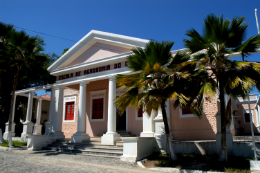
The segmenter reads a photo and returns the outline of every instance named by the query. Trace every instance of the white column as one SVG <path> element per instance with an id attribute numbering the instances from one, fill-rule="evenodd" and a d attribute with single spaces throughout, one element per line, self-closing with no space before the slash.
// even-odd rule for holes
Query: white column
<path id="1" fill-rule="evenodd" d="M 11 133 L 11 137 L 14 137 L 15 135 L 15 126 L 16 124 L 14 122 L 15 110 L 16 100 L 16 96 L 15 94 L 14 99 L 12 113 L 12 122 Z M 9 121 L 7 121 L 6 126 L 5 132 L 3 136 L 4 139 L 7 140 L 8 140 L 9 128 Z"/>
<path id="2" fill-rule="evenodd" d="M 61 86 L 57 86 L 55 89 L 55 101 L 54 108 L 53 125 L 53 132 L 57 139 L 64 139 L 65 137 L 62 131 L 62 124 L 63 108 L 63 102 L 64 88 L 66 87 Z"/>
<path id="3" fill-rule="evenodd" d="M 42 124 L 41 126 L 40 122 L 41 118 L 41 114 L 42 108 L 41 110 L 42 102 L 42 98 L 38 98 L 37 111 L 37 115 L 36 122 L 34 126 L 34 130 L 33 134 L 36 135 L 41 135 Z"/>
<path id="4" fill-rule="evenodd" d="M 259 128 L 260 124 L 260 107 L 257 103 L 257 133 L 260 133 L 260 126 Z"/>
<path id="5" fill-rule="evenodd" d="M 82 82 L 80 84 L 79 99 L 78 114 L 78 118 L 77 131 L 71 138 L 71 142 L 74 143 L 82 143 L 84 141 L 89 141 L 90 138 L 88 134 L 86 134 L 86 83 Z"/>
<path id="6" fill-rule="evenodd" d="M 154 110 L 152 110 L 150 117 L 144 110 L 143 113 L 143 132 L 141 132 L 140 136 L 143 137 L 154 137 L 154 131 L 155 133 L 154 124 L 154 120 L 153 120 L 156 115 L 156 111 Z"/>
<path id="7" fill-rule="evenodd" d="M 55 101 L 55 89 L 53 86 L 51 89 L 51 95 L 50 104 L 49 108 L 48 121 L 45 122 L 45 131 L 44 135 L 53 135 L 52 130 L 53 129 L 52 126 L 53 115 L 55 110 L 54 111 L 55 105 L 54 107 Z"/>
<path id="8" fill-rule="evenodd" d="M 28 134 L 32 135 L 33 125 L 33 123 L 31 121 L 33 101 L 33 95 L 34 91 L 30 91 L 29 94 L 28 99 L 27 112 L 26 116 L 26 120 L 23 124 L 23 131 L 21 135 L 21 137 L 26 136 Z"/>
<path id="9" fill-rule="evenodd" d="M 115 141 L 121 140 L 120 137 L 120 136 L 116 131 L 116 108 L 114 105 L 114 100 L 116 97 L 116 85 L 115 76 L 109 76 L 109 85 L 108 102 L 108 115 L 107 130 L 106 134 L 103 135 L 101 139 L 101 143 L 104 144 L 114 145 L 115 143 Z"/>

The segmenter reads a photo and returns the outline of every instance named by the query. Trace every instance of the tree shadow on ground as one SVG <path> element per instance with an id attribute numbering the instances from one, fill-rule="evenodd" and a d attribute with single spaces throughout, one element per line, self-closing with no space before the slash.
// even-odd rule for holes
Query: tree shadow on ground
<path id="1" fill-rule="evenodd" d="M 172 167 L 182 169 L 202 170 L 203 171 L 213 171 L 234 172 L 250 172 L 250 167 L 249 158 L 234 156 L 231 155 L 227 158 L 229 158 L 228 162 L 222 162 L 218 161 L 219 157 L 218 155 L 207 155 L 201 156 L 203 155 L 185 154 L 178 154 L 177 156 L 177 160 L 174 161 L 169 159 L 166 155 L 163 155 L 159 153 L 153 153 L 153 154 L 149 156 L 146 160 L 147 164 L 149 164 L 148 162 L 150 161 L 154 163 L 156 167 Z"/>

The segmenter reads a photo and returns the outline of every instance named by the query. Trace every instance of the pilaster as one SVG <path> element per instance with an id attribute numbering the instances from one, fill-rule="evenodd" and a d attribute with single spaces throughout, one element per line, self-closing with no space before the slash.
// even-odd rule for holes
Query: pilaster
<path id="1" fill-rule="evenodd" d="M 45 122 L 45 131 L 44 135 L 51 135 L 52 129 L 53 129 L 52 126 L 52 121 L 55 109 L 54 111 L 55 106 L 54 108 L 55 100 L 55 89 L 53 86 L 51 89 L 51 97 L 49 110 L 48 121 Z"/>
<path id="2" fill-rule="evenodd" d="M 23 131 L 21 135 L 21 137 L 26 136 L 28 134 L 32 135 L 33 125 L 33 123 L 31 121 L 32 112 L 33 96 L 34 91 L 30 91 L 29 94 L 28 99 L 27 112 L 26 116 L 26 120 L 23 124 Z"/>
<path id="3" fill-rule="evenodd" d="M 58 86 L 56 87 L 55 88 L 55 99 L 53 119 L 53 129 L 52 134 L 54 134 L 56 136 L 60 136 L 60 138 L 65 138 L 65 137 L 62 131 L 62 124 L 63 108 L 63 103 L 64 91 L 65 87 L 63 86 Z"/>
<path id="4" fill-rule="evenodd" d="M 41 135 L 41 133 L 42 125 L 40 124 L 41 116 L 41 112 L 42 108 L 41 110 L 42 104 L 42 98 L 38 98 L 37 111 L 37 115 L 36 122 L 34 126 L 34 130 L 33 134 L 36 135 Z"/>

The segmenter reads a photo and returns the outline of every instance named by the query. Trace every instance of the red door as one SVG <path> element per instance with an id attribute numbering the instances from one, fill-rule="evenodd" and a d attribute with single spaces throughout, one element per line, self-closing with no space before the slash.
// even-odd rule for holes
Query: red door
<path id="1" fill-rule="evenodd" d="M 66 113 L 65 120 L 74 120 L 74 102 L 66 102 Z"/>
<path id="2" fill-rule="evenodd" d="M 92 115 L 92 119 L 103 119 L 103 98 L 99 98 L 101 99 L 93 99 Z"/>

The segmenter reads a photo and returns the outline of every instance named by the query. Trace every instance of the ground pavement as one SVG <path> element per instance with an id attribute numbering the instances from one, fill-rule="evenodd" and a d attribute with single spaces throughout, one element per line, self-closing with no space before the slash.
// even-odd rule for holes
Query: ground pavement
<path id="1" fill-rule="evenodd" d="M 54 172 L 63 172 L 67 173 L 68 172 L 72 173 L 77 172 L 89 172 L 102 173 L 107 172 L 111 173 L 134 172 L 138 173 L 141 172 L 153 172 L 153 171 L 140 168 L 137 164 L 132 163 L 122 162 L 119 159 L 105 158 L 90 156 L 77 155 L 65 154 L 56 154 L 58 153 L 47 154 L 40 151 L 35 152 L 31 151 L 23 150 L 15 150 L 11 151 L 0 151 L 0 172 L 17 172 L 21 173 L 26 172 L 37 172 L 41 173 L 46 172 Z"/>

